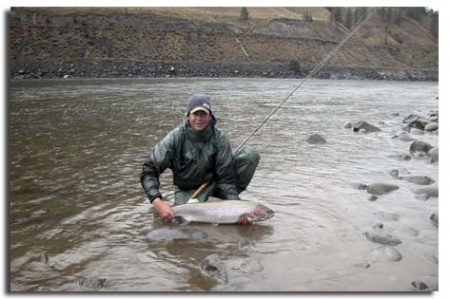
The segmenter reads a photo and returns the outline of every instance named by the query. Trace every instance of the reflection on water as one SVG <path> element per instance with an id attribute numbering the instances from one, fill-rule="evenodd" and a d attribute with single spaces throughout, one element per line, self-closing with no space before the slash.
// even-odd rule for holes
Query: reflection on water
<path id="1" fill-rule="evenodd" d="M 413 113 L 426 117 L 429 112 L 438 108 L 438 83 L 312 80 L 290 98 L 247 143 L 261 151 L 261 161 L 254 178 L 242 198 L 262 203 L 277 212 L 274 218 L 251 227 L 192 225 L 208 234 L 207 238 L 193 242 L 183 241 L 152 242 L 145 237 L 155 227 L 149 203 L 140 187 L 139 174 L 151 146 L 182 121 L 185 104 L 192 93 L 202 91 L 211 95 L 220 127 L 226 131 L 235 149 L 298 84 L 299 80 L 265 79 L 135 79 L 130 80 L 62 80 L 13 82 L 10 89 L 10 212 L 9 219 L 10 241 L 10 282 L 12 291 L 411 291 L 411 282 L 423 276 L 438 276 L 438 267 L 423 256 L 437 255 L 438 231 L 428 217 L 438 209 L 438 199 L 418 200 L 411 191 L 415 187 L 411 182 L 395 180 L 388 173 L 393 169 L 403 169 L 414 175 L 427 175 L 438 183 L 438 165 L 422 160 L 398 161 L 388 156 L 409 152 L 409 143 L 391 137 L 401 131 L 403 118 Z M 371 252 L 380 245 L 368 241 L 362 233 L 378 222 L 399 233 L 409 226 L 420 232 L 417 236 L 399 235 L 403 242 L 395 248 L 404 256 L 400 262 L 375 262 L 370 260 Z M 224 284 L 200 274 L 199 263 L 210 254 L 218 254 L 228 269 L 228 282 Z M 236 241 L 250 239 L 255 245 L 249 257 L 259 260 L 264 270 L 250 273 L 237 269 Z M 400 189 L 371 202 L 367 193 L 352 187 L 354 183 L 370 184 L 376 182 L 396 183 Z M 380 133 L 358 134 L 343 128 L 346 123 L 363 120 L 382 128 Z M 171 199 L 171 175 L 164 173 L 162 191 Z M 308 144 L 305 140 L 316 132 L 328 141 L 321 145 Z M 438 146 L 438 135 L 426 134 L 414 137 Z M 379 218 L 380 212 L 399 214 L 397 222 Z M 106 279 L 105 285 L 95 284 L 99 279 Z M 369 268 L 353 266 L 366 263 L 370 264 Z M 93 279 L 80 284 L 80 278 Z"/>

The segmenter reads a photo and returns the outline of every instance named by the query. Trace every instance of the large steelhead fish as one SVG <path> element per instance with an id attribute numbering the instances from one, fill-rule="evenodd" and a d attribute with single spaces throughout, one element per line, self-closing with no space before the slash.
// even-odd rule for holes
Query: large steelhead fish
<path id="1" fill-rule="evenodd" d="M 217 224 L 236 224 L 242 217 L 246 217 L 249 222 L 260 222 L 272 218 L 276 212 L 261 204 L 243 200 L 222 200 L 217 201 L 200 203 L 189 203 L 173 207 L 172 209 L 175 215 L 175 221 L 182 225 L 188 224 L 190 222 L 199 222 Z"/>

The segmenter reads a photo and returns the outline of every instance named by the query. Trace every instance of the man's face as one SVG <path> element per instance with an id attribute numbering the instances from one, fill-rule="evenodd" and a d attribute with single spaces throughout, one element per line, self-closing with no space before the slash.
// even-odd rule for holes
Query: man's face
<path id="1" fill-rule="evenodd" d="M 199 131 L 204 130 L 208 125 L 211 119 L 211 115 L 203 110 L 199 110 L 193 113 L 189 113 L 188 118 L 191 127 L 196 130 Z"/>

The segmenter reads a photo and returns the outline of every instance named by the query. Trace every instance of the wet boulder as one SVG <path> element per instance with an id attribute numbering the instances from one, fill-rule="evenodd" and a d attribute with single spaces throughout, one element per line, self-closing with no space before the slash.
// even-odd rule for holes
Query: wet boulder
<path id="1" fill-rule="evenodd" d="M 416 156 L 422 156 L 427 154 L 429 150 L 430 150 L 434 147 L 428 143 L 421 141 L 414 141 L 410 146 L 410 154 Z"/>
<path id="2" fill-rule="evenodd" d="M 429 218 L 436 227 L 440 226 L 439 225 L 439 217 L 438 213 L 432 213 Z"/>
<path id="3" fill-rule="evenodd" d="M 395 155 L 390 155 L 387 157 L 400 161 L 410 161 L 412 159 L 410 155 L 406 154 L 399 154 Z"/>
<path id="4" fill-rule="evenodd" d="M 427 275 L 427 276 L 420 277 L 419 279 L 414 280 L 411 284 L 415 292 L 416 291 L 427 292 L 438 291 L 439 287 L 439 281 L 438 276 L 431 275 Z"/>
<path id="5" fill-rule="evenodd" d="M 410 137 L 410 135 L 408 133 L 403 131 L 404 132 L 401 132 L 393 136 L 392 139 L 397 139 L 401 141 L 410 142 L 410 141 L 414 141 L 417 139 Z"/>
<path id="6" fill-rule="evenodd" d="M 94 277 L 79 277 L 77 280 L 79 285 L 85 288 L 90 289 L 99 289 L 104 287 L 107 280 L 102 278 Z"/>
<path id="7" fill-rule="evenodd" d="M 364 232 L 364 234 L 369 241 L 376 243 L 393 246 L 398 245 L 402 243 L 402 241 L 396 237 L 388 233 L 383 230 L 378 229 L 374 229 L 374 230 Z"/>
<path id="8" fill-rule="evenodd" d="M 412 192 L 419 196 L 418 198 L 421 199 L 426 200 L 432 197 L 439 197 L 439 189 L 438 184 L 434 184 L 432 185 L 412 190 Z"/>
<path id="9" fill-rule="evenodd" d="M 424 127 L 424 131 L 428 131 L 429 132 L 438 130 L 439 126 L 439 124 L 435 122 L 433 122 L 428 124 Z"/>
<path id="10" fill-rule="evenodd" d="M 371 256 L 372 260 L 379 261 L 399 261 L 403 258 L 401 254 L 398 250 L 391 246 L 380 246 L 372 251 Z"/>
<path id="11" fill-rule="evenodd" d="M 431 148 L 427 153 L 427 157 L 428 155 L 430 158 L 431 163 L 438 162 L 439 160 L 439 152 L 438 148 L 434 147 L 435 148 Z"/>
<path id="12" fill-rule="evenodd" d="M 211 254 L 201 261 L 200 265 L 201 273 L 206 276 L 209 277 L 213 278 L 221 282 L 226 283 L 227 283 L 228 280 L 225 266 L 217 254 Z"/>
<path id="13" fill-rule="evenodd" d="M 371 194 L 378 195 L 380 195 L 388 193 L 396 190 L 400 188 L 398 186 L 393 184 L 379 183 L 375 183 L 367 186 L 367 192 Z"/>
<path id="14" fill-rule="evenodd" d="M 318 134 L 314 134 L 310 136 L 309 136 L 307 140 L 308 143 L 313 144 L 322 144 L 326 143 L 326 141 L 323 137 Z"/>
<path id="15" fill-rule="evenodd" d="M 419 129 L 413 128 L 411 128 L 410 133 L 412 135 L 424 135 L 425 133 L 424 131 Z"/>
<path id="16" fill-rule="evenodd" d="M 168 227 L 164 227 L 162 228 L 158 228 L 151 231 L 147 234 L 147 238 L 151 241 L 167 241 L 182 240 L 187 241 L 203 239 L 207 237 L 207 234 L 197 229 L 185 227 L 176 227 L 172 228 Z"/>
<path id="17" fill-rule="evenodd" d="M 365 121 L 359 121 L 357 122 L 352 124 L 353 128 L 353 132 L 358 132 L 362 130 L 365 132 L 369 132 L 368 133 L 381 131 L 381 129 L 375 126 L 370 124 Z"/>
<path id="18" fill-rule="evenodd" d="M 435 181 L 427 176 L 404 176 L 402 177 L 398 177 L 398 179 L 403 180 L 419 185 L 429 185 L 435 183 Z"/>
<path id="19" fill-rule="evenodd" d="M 403 123 L 407 123 L 407 126 L 402 129 L 408 132 L 410 132 L 412 127 L 413 128 L 418 129 L 423 131 L 426 125 L 430 123 L 431 121 L 427 119 L 417 115 L 413 114 L 411 114 L 403 120 Z"/>

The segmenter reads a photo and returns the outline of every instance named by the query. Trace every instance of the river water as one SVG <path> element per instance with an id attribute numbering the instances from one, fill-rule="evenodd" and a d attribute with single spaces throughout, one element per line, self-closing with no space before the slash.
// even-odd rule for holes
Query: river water
<path id="1" fill-rule="evenodd" d="M 207 233 L 207 238 L 196 241 L 150 241 L 145 235 L 160 224 L 153 222 L 152 208 L 140 186 L 139 175 L 150 148 L 183 119 L 185 103 L 194 92 L 203 91 L 211 95 L 219 127 L 227 133 L 233 148 L 237 148 L 280 102 L 284 100 L 301 81 L 288 79 L 165 79 L 16 81 L 10 84 L 9 119 L 9 249 L 10 265 L 9 282 L 11 291 L 42 292 L 90 291 L 108 292 L 161 291 L 276 291 L 412 291 L 411 281 L 437 278 L 439 265 L 429 257 L 438 257 L 438 229 L 428 218 L 438 211 L 438 199 L 421 200 L 411 191 L 419 187 L 405 180 L 396 180 L 388 174 L 393 168 L 412 175 L 425 175 L 438 182 L 438 165 L 423 159 L 401 161 L 391 156 L 409 153 L 410 142 L 391 138 L 402 131 L 404 117 L 414 113 L 424 117 L 438 109 L 438 84 L 434 82 L 400 82 L 311 80 L 293 95 L 247 143 L 260 151 L 261 161 L 249 188 L 241 194 L 241 198 L 264 204 L 275 211 L 275 218 L 249 226 L 227 225 L 190 225 Z M 372 252 L 382 245 L 368 240 L 364 232 L 381 223 L 403 242 L 395 247 L 402 255 L 401 261 L 381 261 L 374 258 Z M 210 254 L 216 254 L 223 263 L 228 277 L 225 282 L 203 275 L 198 265 Z M 355 184 L 369 184 L 378 182 L 397 184 L 400 188 L 371 202 L 367 191 L 355 189 Z M 343 127 L 347 122 L 366 121 L 381 128 L 380 132 L 362 134 Z M 162 175 L 162 191 L 170 200 L 172 191 L 170 170 Z M 242 240 L 252 240 L 251 250 L 244 255 L 236 254 L 236 244 Z M 438 135 L 426 134 L 413 137 L 438 147 Z M 306 139 L 316 132 L 328 141 L 324 144 L 309 144 Z M 251 261 L 257 267 L 244 267 Z M 386 217 L 395 214 L 398 220 Z M 418 234 L 405 233 L 416 229 Z"/>

